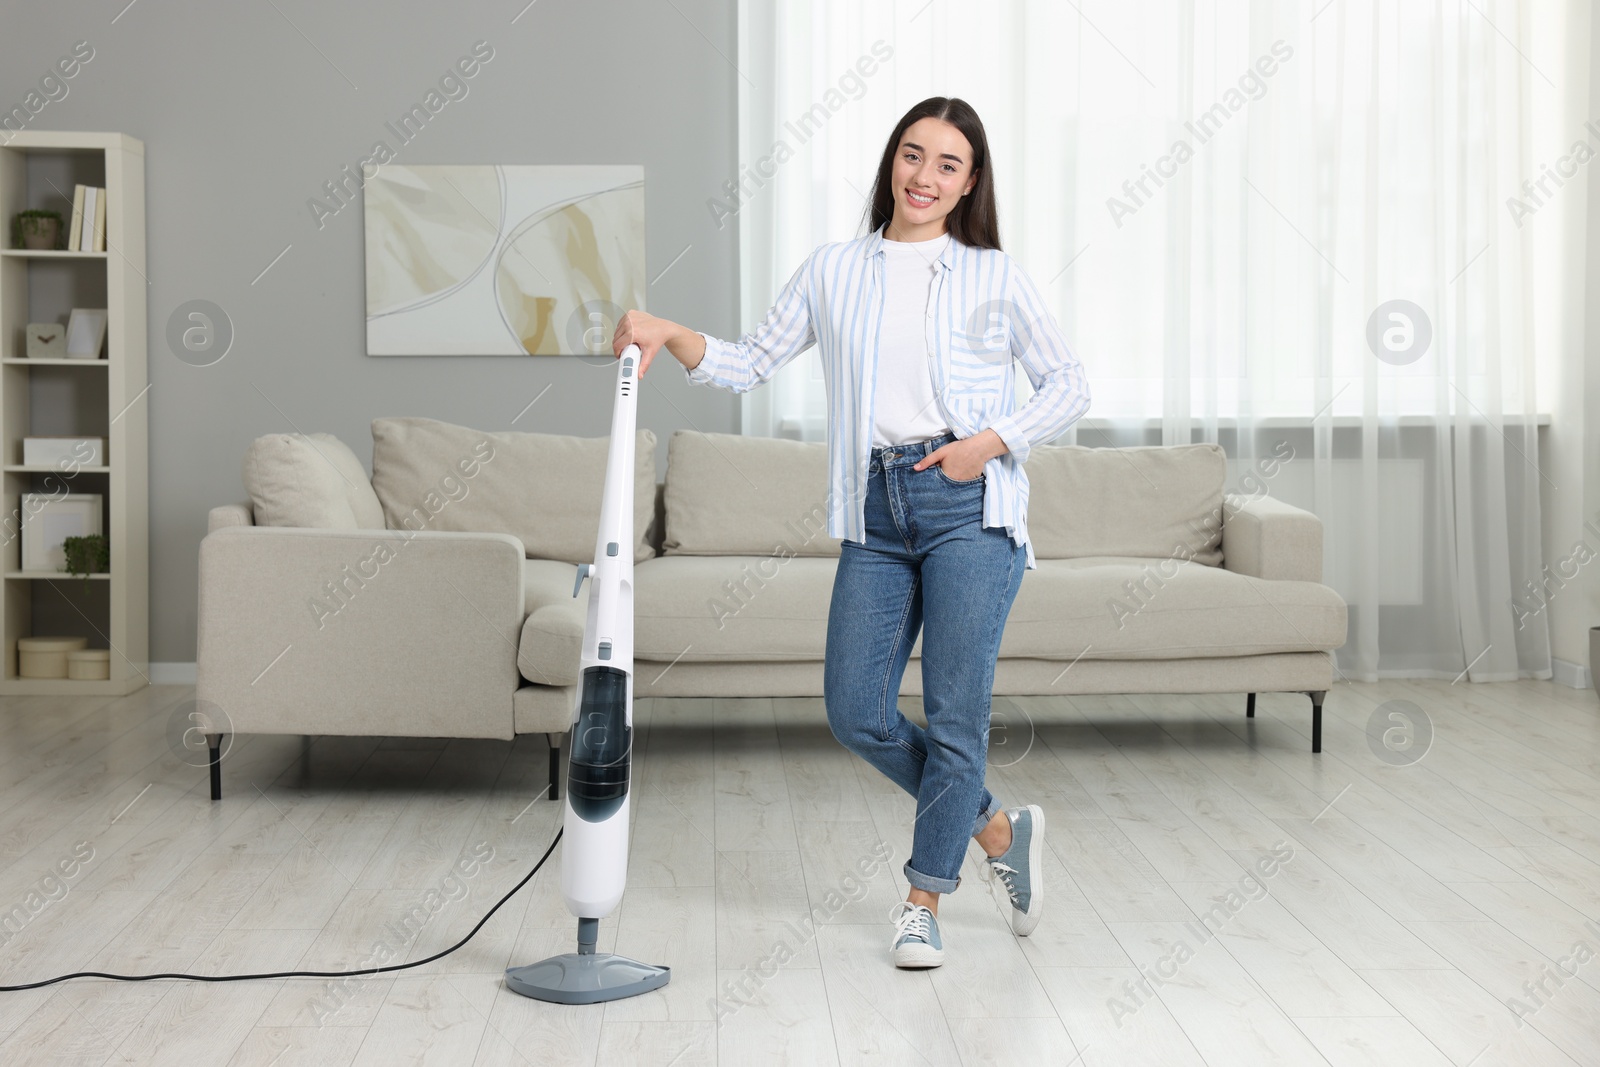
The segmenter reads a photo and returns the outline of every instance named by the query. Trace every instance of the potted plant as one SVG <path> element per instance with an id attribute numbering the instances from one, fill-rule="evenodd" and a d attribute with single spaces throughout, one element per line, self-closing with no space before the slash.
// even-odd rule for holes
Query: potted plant
<path id="1" fill-rule="evenodd" d="M 62 545 L 66 560 L 66 569 L 73 574 L 80 574 L 84 577 L 85 593 L 89 591 L 89 577 L 92 573 L 109 571 L 109 544 L 104 535 L 94 534 L 85 536 L 70 536 L 63 539 Z"/>
<path id="2" fill-rule="evenodd" d="M 16 214 L 13 224 L 13 247 L 37 250 L 56 250 L 62 223 L 61 215 L 57 211 L 29 209 Z"/>

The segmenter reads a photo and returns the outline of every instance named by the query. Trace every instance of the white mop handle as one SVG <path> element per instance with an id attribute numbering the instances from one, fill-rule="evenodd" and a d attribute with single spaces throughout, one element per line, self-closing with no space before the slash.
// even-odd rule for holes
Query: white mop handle
<path id="1" fill-rule="evenodd" d="M 632 647 L 631 632 L 624 638 L 619 632 L 618 605 L 620 587 L 631 571 L 633 547 L 633 524 L 639 346 L 629 344 L 618 359 L 618 373 L 610 440 L 591 588 L 598 594 L 595 641 L 596 647 L 587 651 L 598 657 L 600 645 L 607 644 L 613 649 L 613 661 L 622 650 L 631 662 Z"/>

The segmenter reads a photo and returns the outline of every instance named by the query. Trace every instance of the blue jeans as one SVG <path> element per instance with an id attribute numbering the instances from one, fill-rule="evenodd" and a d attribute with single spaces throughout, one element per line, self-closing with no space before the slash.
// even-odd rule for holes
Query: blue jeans
<path id="1" fill-rule="evenodd" d="M 953 481 L 936 465 L 915 472 L 913 464 L 956 437 L 947 433 L 927 441 L 873 448 L 869 463 L 864 542 L 844 540 L 832 593 L 825 652 L 825 705 L 835 738 L 917 799 L 912 853 L 903 870 L 911 887 L 944 894 L 956 889 L 968 842 L 1002 809 L 984 785 L 994 670 L 1004 624 L 1024 573 L 1027 549 L 1012 542 L 1005 529 L 981 526 L 986 477 Z M 924 629 L 921 659 L 926 730 L 909 721 L 897 708 L 897 692 L 920 627 Z"/>

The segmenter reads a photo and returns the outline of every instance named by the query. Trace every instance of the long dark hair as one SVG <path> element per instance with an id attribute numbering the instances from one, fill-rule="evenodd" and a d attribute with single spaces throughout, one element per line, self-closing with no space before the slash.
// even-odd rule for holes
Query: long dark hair
<path id="1" fill-rule="evenodd" d="M 924 117 L 932 117 L 952 124 L 966 137 L 973 151 L 972 168 L 976 173 L 976 181 L 971 192 L 964 196 L 946 217 L 946 226 L 953 238 L 965 244 L 1000 250 L 992 171 L 984 128 L 974 109 L 963 99 L 934 96 L 919 102 L 901 118 L 888 139 L 883 151 L 867 213 L 869 234 L 892 220 L 896 191 L 892 186 L 892 170 L 899 143 L 908 127 Z"/>

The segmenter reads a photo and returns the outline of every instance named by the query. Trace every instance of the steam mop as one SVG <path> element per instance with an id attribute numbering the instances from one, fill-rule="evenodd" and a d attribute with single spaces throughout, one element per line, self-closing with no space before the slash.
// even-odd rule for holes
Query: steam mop
<path id="1" fill-rule="evenodd" d="M 580 659 L 580 681 L 569 737 L 569 778 L 564 812 L 562 890 L 568 909 L 578 918 L 577 951 L 505 971 L 506 984 L 512 991 L 540 1000 L 570 1004 L 598 1003 L 629 997 L 664 986 L 670 980 L 670 967 L 645 964 L 614 954 L 596 952 L 599 922 L 613 911 L 623 895 L 627 875 L 633 691 L 633 532 L 638 345 L 629 345 L 621 354 L 594 564 L 579 564 L 573 595 L 577 597 L 585 575 L 590 577 L 588 612 Z"/>

